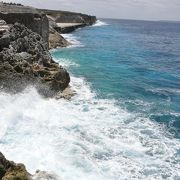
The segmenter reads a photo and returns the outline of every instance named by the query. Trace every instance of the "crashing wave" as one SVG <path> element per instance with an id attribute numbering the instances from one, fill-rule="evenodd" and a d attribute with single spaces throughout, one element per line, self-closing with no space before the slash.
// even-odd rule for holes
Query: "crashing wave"
<path id="1" fill-rule="evenodd" d="M 109 25 L 107 23 L 100 20 L 97 20 L 95 24 L 93 25 L 94 27 L 97 26 L 102 26 Z"/>

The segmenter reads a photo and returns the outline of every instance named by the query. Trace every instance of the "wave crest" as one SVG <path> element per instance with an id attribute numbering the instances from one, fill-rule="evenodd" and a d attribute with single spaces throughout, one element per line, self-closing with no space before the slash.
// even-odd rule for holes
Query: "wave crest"
<path id="1" fill-rule="evenodd" d="M 100 20 L 97 20 L 95 24 L 93 26 L 95 27 L 100 26 L 104 26 L 109 25 L 105 22 Z"/>

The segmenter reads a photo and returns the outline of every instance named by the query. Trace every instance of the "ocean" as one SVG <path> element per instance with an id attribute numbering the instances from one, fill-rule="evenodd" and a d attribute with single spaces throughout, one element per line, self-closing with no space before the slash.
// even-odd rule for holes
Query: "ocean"
<path id="1" fill-rule="evenodd" d="M 76 30 L 71 34 L 62 35 L 73 43 L 71 47 L 52 50 L 51 53 L 54 59 L 67 69 L 71 76 L 71 86 L 78 93 L 69 101 L 65 100 L 43 99 L 33 87 L 28 87 L 23 93 L 12 95 L 0 92 L 0 149 L 8 159 L 23 163 L 32 174 L 37 169 L 49 171 L 57 175 L 59 180 L 107 180 L 144 179 L 148 180 L 159 179 L 171 179 L 176 180 L 180 179 L 180 50 L 180 22 L 163 22 L 101 19 L 95 25 Z"/>

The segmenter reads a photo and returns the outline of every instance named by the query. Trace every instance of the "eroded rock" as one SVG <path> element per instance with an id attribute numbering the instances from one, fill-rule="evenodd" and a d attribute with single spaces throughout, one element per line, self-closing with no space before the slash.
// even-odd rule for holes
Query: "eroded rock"
<path id="1" fill-rule="evenodd" d="M 41 37 L 40 35 L 32 31 L 19 23 L 15 23 L 15 24 L 11 26 L 8 32 L 6 32 L 3 36 L 9 35 L 9 40 L 7 45 L 8 49 L 4 47 L 0 53 L 0 86 L 7 91 L 16 93 L 23 90 L 28 84 L 35 86 L 41 94 L 47 97 L 53 96 L 55 94 L 60 91 L 63 91 L 68 85 L 70 81 L 70 77 L 68 72 L 62 67 L 52 59 L 45 41 Z M 2 42 L 0 37 L 0 46 L 3 46 Z"/>
<path id="2" fill-rule="evenodd" d="M 31 180 L 31 176 L 27 171 L 24 165 L 22 164 L 17 164 L 11 161 L 8 161 L 0 151 L 0 179 L 5 180 Z"/>
<path id="3" fill-rule="evenodd" d="M 49 36 L 49 48 L 52 49 L 59 47 L 66 47 L 68 46 L 72 44 L 65 39 L 64 38 L 64 37 L 59 34 L 53 27 L 50 27 Z"/>
<path id="4" fill-rule="evenodd" d="M 18 164 L 12 161 L 7 160 L 4 155 L 0 152 L 0 179 L 3 180 L 60 180 L 60 179 L 56 174 L 44 171 L 37 170 L 35 174 L 33 175 L 29 173 L 28 172 L 23 164 Z"/>

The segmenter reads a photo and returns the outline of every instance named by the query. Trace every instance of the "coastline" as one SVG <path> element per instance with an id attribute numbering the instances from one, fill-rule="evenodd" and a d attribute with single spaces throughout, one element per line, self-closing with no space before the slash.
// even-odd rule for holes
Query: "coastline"
<path id="1" fill-rule="evenodd" d="M 30 85 L 34 86 L 42 96 L 47 97 L 52 97 L 58 99 L 63 98 L 68 100 L 77 93 L 71 89 L 69 85 L 70 81 L 69 72 L 53 60 L 49 52 L 49 49 L 53 49 L 71 46 L 73 44 L 69 42 L 59 33 L 69 33 L 81 27 L 92 25 L 96 22 L 96 17 L 78 13 L 64 12 L 64 16 L 60 19 L 58 15 L 63 11 L 41 10 L 17 4 L 0 3 L 1 8 L 0 17 L 0 71 L 0 80 L 1 92 L 5 91 L 14 94 L 21 92 Z M 0 178 L 4 180 L 17 178 L 21 180 L 40 179 L 57 179 L 55 176 L 43 171 L 37 171 L 35 175 L 28 173 L 24 165 L 15 163 L 7 160 L 1 153 L 0 155 Z M 68 17 L 66 21 L 66 16 L 72 16 L 70 21 L 74 20 L 70 23 Z"/>
<path id="2" fill-rule="evenodd" d="M 62 35 L 61 37 L 62 28 L 69 32 L 73 31 L 81 26 L 91 25 L 96 22 L 96 17 L 77 13 L 66 12 L 49 10 L 41 10 L 29 7 L 21 6 L 17 5 L 3 4 L 2 2 L 1 7 L 0 18 L 2 19 L 0 24 L 1 36 L 0 40 L 1 52 L 1 84 L 3 84 L 1 89 L 10 90 L 10 92 L 17 92 L 22 90 L 29 84 L 35 84 L 36 88 L 45 96 L 49 97 L 53 97 L 67 88 L 70 81 L 69 75 L 67 71 L 56 63 L 53 60 L 48 50 L 59 47 L 66 47 L 71 45 Z M 18 85 L 14 86 L 12 82 L 17 81 Z M 9 73 L 5 72 L 8 68 Z M 67 25 L 63 27 L 62 23 Z M 25 27 L 21 26 L 22 23 Z M 5 25 L 7 27 L 5 30 Z M 16 41 L 16 44 L 13 42 Z M 14 24 L 13 26 L 10 24 Z"/>
<path id="3" fill-rule="evenodd" d="M 52 98 L 44 99 L 37 92 L 35 88 L 30 87 L 23 92 L 12 96 L 5 93 L 0 95 L 1 115 L 1 120 L 3 127 L 0 127 L 1 137 L 1 150 L 6 153 L 7 159 L 13 159 L 17 162 L 21 162 L 26 165 L 29 172 L 33 175 L 37 168 L 50 172 L 55 172 L 60 178 L 73 180 L 82 179 L 122 179 L 120 177 L 140 179 L 151 179 L 174 178 L 179 177 L 178 160 L 179 139 L 176 139 L 166 127 L 157 121 L 152 121 L 151 117 L 152 113 L 147 114 L 149 108 L 155 108 L 156 106 L 149 103 L 145 100 L 136 99 L 135 101 L 126 97 L 124 101 L 115 98 L 114 94 L 107 98 L 107 94 L 118 90 L 106 83 L 101 84 L 102 80 L 106 79 L 118 81 L 118 77 L 124 79 L 123 84 L 121 81 L 121 86 L 126 86 L 124 91 L 131 95 L 130 89 L 135 87 L 127 88 L 129 83 L 126 79 L 126 75 L 131 75 L 132 68 L 129 72 L 123 71 L 125 62 L 121 60 L 124 40 L 116 41 L 119 31 L 111 34 L 114 21 L 106 21 L 109 25 L 102 28 L 96 27 L 79 30 L 69 35 L 80 42 L 72 48 L 66 49 L 52 50 L 52 55 L 55 61 L 60 63 L 70 72 L 71 80 L 70 85 L 79 93 L 69 101 L 62 99 L 58 101 Z M 111 56 L 110 62 L 116 62 L 119 58 L 121 64 L 117 63 L 121 67 L 118 74 L 114 74 L 114 64 L 104 63 L 109 59 L 107 55 Z M 103 50 L 96 47 L 102 47 L 100 41 L 103 37 L 107 37 L 107 34 L 111 36 L 113 43 L 109 45 L 110 38 L 104 39 Z M 121 51 L 121 56 L 111 54 L 112 46 L 115 48 L 116 52 Z M 132 107 L 139 109 L 138 111 L 127 109 L 124 103 L 128 103 Z M 121 24 L 115 23 L 120 30 L 127 26 Z M 129 37 L 128 33 L 121 33 L 122 38 Z M 152 89 L 154 94 L 159 93 L 163 93 L 163 90 L 155 92 L 158 89 Z M 104 67 L 112 67 L 111 72 L 104 70 Z M 106 88 L 113 88 L 106 92 L 104 97 L 102 94 Z M 127 43 L 127 49 L 132 48 L 132 44 Z M 129 81 L 133 83 L 133 78 L 130 76 Z M 132 59 L 127 59 L 128 63 L 132 63 Z M 158 101 L 162 104 L 168 101 Z M 138 62 L 138 59 L 134 58 L 133 61 Z M 108 32 L 100 35 L 102 31 Z M 99 67 L 103 72 L 98 72 Z M 98 51 L 98 54 L 90 54 Z M 138 64 L 138 68 L 144 65 Z M 141 43 L 145 39 L 140 39 Z M 107 77 L 103 77 L 107 72 Z M 135 77 L 135 83 L 138 82 Z M 164 89 L 168 93 L 168 89 Z"/>

